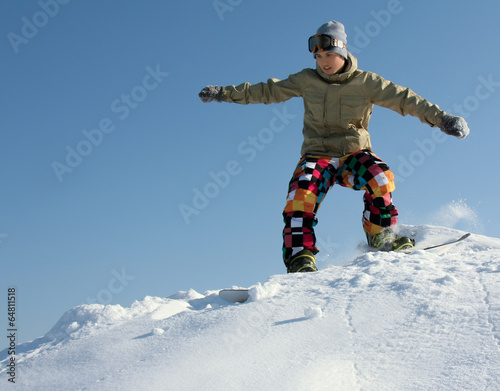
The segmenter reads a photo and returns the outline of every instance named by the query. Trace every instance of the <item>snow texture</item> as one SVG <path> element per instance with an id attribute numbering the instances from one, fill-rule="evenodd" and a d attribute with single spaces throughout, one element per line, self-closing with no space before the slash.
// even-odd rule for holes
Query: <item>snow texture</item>
<path id="1" fill-rule="evenodd" d="M 289 390 L 396 391 L 430 390 L 500 390 L 500 239 L 474 235 L 440 255 L 418 250 L 411 254 L 368 252 L 359 254 L 342 266 L 323 267 L 319 272 L 272 276 L 268 281 L 250 288 L 250 299 L 241 305 L 224 302 L 215 291 L 200 294 L 192 290 L 166 298 L 147 297 L 126 308 L 116 305 L 82 305 L 67 311 L 56 325 L 42 338 L 17 346 L 16 384 L 11 387 L 17 390 Z M 457 238 L 465 232 L 434 226 L 402 226 L 402 232 L 414 235 L 420 248 Z M 0 353 L 0 389 L 8 389 L 6 370 L 7 350 Z"/>

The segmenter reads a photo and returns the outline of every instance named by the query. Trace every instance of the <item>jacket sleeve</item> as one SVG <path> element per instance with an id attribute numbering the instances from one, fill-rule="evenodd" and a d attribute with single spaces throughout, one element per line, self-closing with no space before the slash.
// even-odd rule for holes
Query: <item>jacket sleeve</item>
<path id="1" fill-rule="evenodd" d="M 223 100 L 230 103 L 249 104 L 262 103 L 266 104 L 283 102 L 295 97 L 302 96 L 301 77 L 301 72 L 291 75 L 286 79 L 282 80 L 276 79 L 269 79 L 266 83 L 262 82 L 256 84 L 244 83 L 237 86 L 231 85 L 224 88 Z"/>
<path id="2" fill-rule="evenodd" d="M 395 111 L 404 116 L 409 115 L 419 118 L 422 123 L 425 123 L 433 127 L 441 125 L 442 118 L 446 113 L 437 106 L 418 95 L 410 89 L 393 83 L 373 73 L 368 73 L 368 77 L 366 85 L 369 89 L 367 92 L 370 97 L 372 103 Z"/>

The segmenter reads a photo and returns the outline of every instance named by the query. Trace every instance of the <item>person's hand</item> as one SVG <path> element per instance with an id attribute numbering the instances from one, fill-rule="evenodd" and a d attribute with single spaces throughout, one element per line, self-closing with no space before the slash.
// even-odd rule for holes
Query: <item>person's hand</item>
<path id="1" fill-rule="evenodd" d="M 224 87 L 220 86 L 212 86 L 210 85 L 204 88 L 203 88 L 199 94 L 200 99 L 204 103 L 208 103 L 213 101 L 222 102 L 223 99 Z"/>
<path id="2" fill-rule="evenodd" d="M 443 132 L 449 135 L 454 136 L 460 139 L 465 138 L 470 132 L 468 125 L 465 119 L 461 117 L 446 114 L 443 118 L 440 128 Z"/>

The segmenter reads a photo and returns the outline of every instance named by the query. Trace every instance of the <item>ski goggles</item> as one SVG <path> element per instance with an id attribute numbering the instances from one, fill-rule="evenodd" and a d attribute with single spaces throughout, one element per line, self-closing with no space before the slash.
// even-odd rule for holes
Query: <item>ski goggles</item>
<path id="1" fill-rule="evenodd" d="M 308 48 L 311 53 L 315 53 L 319 51 L 323 51 L 332 49 L 333 47 L 337 47 L 341 48 L 346 49 L 346 44 L 342 41 L 335 39 L 329 35 L 323 34 L 318 34 L 310 37 L 308 41 Z"/>

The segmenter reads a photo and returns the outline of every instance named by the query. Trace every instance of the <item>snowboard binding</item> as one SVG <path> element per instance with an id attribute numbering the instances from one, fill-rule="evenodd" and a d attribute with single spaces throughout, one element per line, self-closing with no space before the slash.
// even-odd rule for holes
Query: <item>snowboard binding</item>
<path id="1" fill-rule="evenodd" d="M 287 264 L 287 273 L 308 272 L 312 272 L 317 271 L 317 269 L 313 252 L 309 250 L 302 250 L 293 257 Z"/>
<path id="2" fill-rule="evenodd" d="M 367 233 L 366 234 L 369 247 L 373 247 L 381 251 L 407 251 L 413 248 L 415 244 L 415 240 L 411 238 L 404 236 L 399 236 L 389 229 L 386 229 L 378 234 L 372 236 Z"/>

